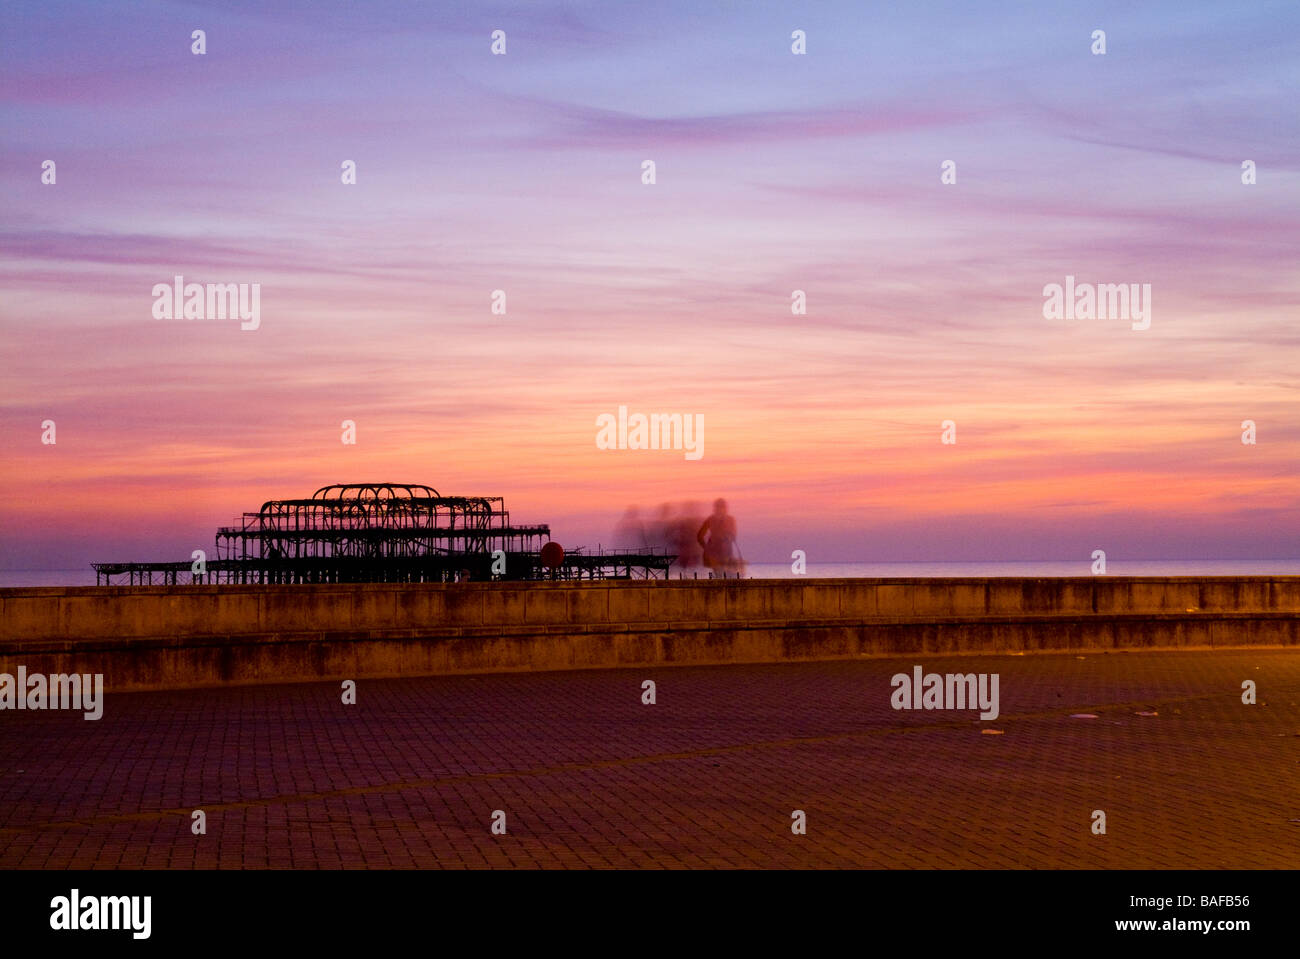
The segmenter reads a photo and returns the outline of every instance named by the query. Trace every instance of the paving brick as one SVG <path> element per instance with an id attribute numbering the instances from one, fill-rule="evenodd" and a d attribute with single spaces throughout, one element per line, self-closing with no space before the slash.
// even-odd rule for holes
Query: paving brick
<path id="1" fill-rule="evenodd" d="M 937 657 L 771 665 L 506 674 L 361 681 L 356 706 L 343 706 L 335 683 L 109 695 L 102 721 L 56 712 L 0 712 L 0 868 L 83 868 L 1297 868 L 1300 854 L 1300 652 L 1282 650 L 1192 652 Z M 919 663 L 928 672 L 998 672 L 1001 717 L 982 723 L 972 712 L 892 710 L 890 677 Z M 206 811 L 208 835 L 192 836 L 190 811 Z M 1242 680 L 1257 681 L 1259 704 L 1241 704 Z M 808 835 L 790 834 L 793 809 L 807 812 Z M 488 832 L 494 809 L 507 811 L 507 835 Z M 1093 809 L 1106 811 L 1107 835 L 1090 833 Z M 657 704 L 641 704 L 643 679 L 657 682 Z"/>

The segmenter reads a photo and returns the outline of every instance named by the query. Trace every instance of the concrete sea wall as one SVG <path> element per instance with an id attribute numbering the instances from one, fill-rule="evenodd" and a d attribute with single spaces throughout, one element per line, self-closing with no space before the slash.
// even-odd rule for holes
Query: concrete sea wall
<path id="1" fill-rule="evenodd" d="M 0 590 L 0 674 L 25 665 L 29 673 L 103 673 L 110 691 L 454 673 L 843 659 L 867 656 L 1300 645 L 1300 576 L 1074 578 L 606 581 L 591 583 L 516 583 L 37 588 Z"/>

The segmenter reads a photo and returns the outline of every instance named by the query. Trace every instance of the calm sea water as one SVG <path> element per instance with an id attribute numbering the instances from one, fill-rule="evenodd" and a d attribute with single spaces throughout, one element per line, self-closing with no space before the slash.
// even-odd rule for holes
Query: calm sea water
<path id="1" fill-rule="evenodd" d="M 808 564 L 806 576 L 827 578 L 846 577 L 895 578 L 998 577 L 1055 577 L 1092 575 L 1090 557 L 1082 560 L 1056 561 L 865 563 Z M 1124 576 L 1300 575 L 1300 560 L 1126 560 L 1107 558 L 1107 574 Z M 797 578 L 788 564 L 756 564 L 750 565 L 747 574 L 755 578 Z"/>
<path id="2" fill-rule="evenodd" d="M 1050 577 L 1091 575 L 1091 560 L 1067 561 L 1021 561 L 1013 562 L 809 563 L 803 577 L 795 576 L 788 563 L 752 563 L 746 573 L 750 578 L 834 578 L 849 577 L 894 578 L 991 577 Z M 1241 575 L 1300 575 L 1300 560 L 1136 560 L 1108 559 L 1108 575 L 1131 576 L 1147 575 L 1170 576 Z M 84 569 L 54 570 L 0 570 L 0 587 L 63 586 L 95 586 L 95 572 L 88 567 Z"/>

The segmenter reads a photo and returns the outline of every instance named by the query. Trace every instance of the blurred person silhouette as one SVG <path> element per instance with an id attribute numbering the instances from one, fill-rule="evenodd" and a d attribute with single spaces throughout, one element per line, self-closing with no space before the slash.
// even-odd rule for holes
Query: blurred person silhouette
<path id="1" fill-rule="evenodd" d="M 614 535 L 615 545 L 619 547 L 641 549 L 646 548 L 650 541 L 648 537 L 645 523 L 641 520 L 638 507 L 634 506 L 629 506 L 615 528 Z"/>
<path id="2" fill-rule="evenodd" d="M 696 538 L 702 517 L 701 505 L 693 501 L 664 502 L 653 510 L 644 510 L 634 505 L 627 508 L 613 530 L 616 545 L 626 548 L 634 547 L 667 553 L 675 557 L 673 568 L 683 572 L 702 566 L 702 543 Z"/>
<path id="3" fill-rule="evenodd" d="M 713 505 L 713 513 L 706 518 L 696 534 L 696 538 L 703 550 L 703 564 L 710 569 L 712 575 L 725 575 L 731 572 L 739 573 L 745 567 L 736 541 L 737 529 L 735 519 L 727 513 L 726 499 L 718 498 Z"/>
<path id="4" fill-rule="evenodd" d="M 700 510 L 699 505 L 693 501 L 679 504 L 678 515 L 673 519 L 668 528 L 668 543 L 670 551 L 678 556 L 677 563 L 684 569 L 698 567 L 702 561 L 700 545 L 697 541 L 696 530 L 699 522 Z"/>

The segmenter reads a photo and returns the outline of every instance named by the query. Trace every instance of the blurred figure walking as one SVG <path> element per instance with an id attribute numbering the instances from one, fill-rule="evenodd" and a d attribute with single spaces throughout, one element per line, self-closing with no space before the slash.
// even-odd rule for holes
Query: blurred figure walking
<path id="1" fill-rule="evenodd" d="M 735 519 L 727 513 L 726 499 L 718 498 L 713 505 L 713 513 L 704 520 L 696 535 L 696 539 L 703 549 L 703 563 L 711 572 L 711 576 L 725 576 L 730 573 L 740 574 L 745 566 L 736 541 L 737 529 Z"/>

